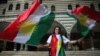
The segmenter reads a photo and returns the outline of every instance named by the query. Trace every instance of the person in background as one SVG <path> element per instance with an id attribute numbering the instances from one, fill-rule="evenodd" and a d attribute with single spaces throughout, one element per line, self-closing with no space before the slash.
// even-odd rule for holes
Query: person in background
<path id="1" fill-rule="evenodd" d="M 3 41 L 0 40 L 0 54 L 2 52 L 3 48 Z"/>

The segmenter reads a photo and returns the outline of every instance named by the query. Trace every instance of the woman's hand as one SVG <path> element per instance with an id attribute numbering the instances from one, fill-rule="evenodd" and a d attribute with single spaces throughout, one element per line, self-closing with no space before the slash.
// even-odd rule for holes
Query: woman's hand
<path id="1" fill-rule="evenodd" d="M 73 40 L 68 43 L 73 44 L 77 43 L 77 40 Z"/>
<path id="2" fill-rule="evenodd" d="M 48 48 L 49 46 L 49 44 L 41 44 L 37 45 L 37 48 Z"/>
<path id="3" fill-rule="evenodd" d="M 83 42 L 84 42 L 84 38 L 81 38 L 76 41 L 80 44 Z"/>

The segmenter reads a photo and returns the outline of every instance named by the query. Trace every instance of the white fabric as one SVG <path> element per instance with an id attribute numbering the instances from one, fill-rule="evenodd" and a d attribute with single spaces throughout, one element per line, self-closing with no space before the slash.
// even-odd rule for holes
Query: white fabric
<path id="1" fill-rule="evenodd" d="M 40 22 L 41 18 L 42 17 L 50 13 L 50 11 L 46 8 L 45 7 L 43 4 L 40 4 L 40 5 L 34 13 L 28 17 L 27 21 L 30 22 L 34 23 L 32 24 L 34 25 Z M 31 37 L 31 35 L 34 29 L 31 29 L 31 33 L 29 34 L 24 33 L 19 30 L 18 34 L 17 35 L 13 41 L 19 43 L 23 43 L 23 44 L 27 42 Z M 33 25 L 33 27 L 34 27 L 34 26 Z"/>
<path id="2" fill-rule="evenodd" d="M 63 35 L 62 34 L 63 42 L 64 44 L 68 43 L 70 40 L 66 37 Z M 52 36 L 51 34 L 47 40 L 47 43 L 50 44 L 51 42 Z M 58 34 L 56 36 L 59 42 L 60 40 L 61 42 L 61 36 L 62 35 Z"/>
<path id="3" fill-rule="evenodd" d="M 87 22 L 89 27 L 87 28 L 92 29 L 95 25 L 96 21 L 92 19 L 89 19 Z"/>

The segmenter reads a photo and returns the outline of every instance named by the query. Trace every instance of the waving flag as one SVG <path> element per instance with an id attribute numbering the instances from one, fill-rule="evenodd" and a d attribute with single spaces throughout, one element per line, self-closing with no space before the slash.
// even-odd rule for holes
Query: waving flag
<path id="1" fill-rule="evenodd" d="M 82 36 L 86 37 L 87 35 L 90 31 L 95 25 L 96 22 L 100 22 L 100 13 L 98 12 L 97 12 L 91 8 L 90 8 L 86 6 L 81 6 L 74 9 L 75 10 L 70 11 L 70 14 L 67 12 L 68 15 L 76 19 L 77 21 L 77 29 L 82 35 Z"/>
<path id="2" fill-rule="evenodd" d="M 40 1 L 41 0 L 34 0 L 34 2 L 30 8 L 25 11 L 25 12 L 18 16 L 18 18 L 10 24 L 6 28 L 3 32 L 0 33 L 0 39 L 7 40 L 7 41 L 11 41 L 24 44 L 36 45 L 39 44 L 39 43 L 41 39 L 47 32 L 51 26 L 54 20 L 55 15 L 54 14 L 54 13 L 48 10 L 45 6 L 46 5 L 41 4 Z"/>

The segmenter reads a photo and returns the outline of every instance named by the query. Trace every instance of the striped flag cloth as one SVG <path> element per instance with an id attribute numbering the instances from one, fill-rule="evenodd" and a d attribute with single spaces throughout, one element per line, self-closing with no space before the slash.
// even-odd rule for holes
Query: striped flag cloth
<path id="1" fill-rule="evenodd" d="M 87 6 L 82 6 L 78 7 L 73 10 L 67 10 L 67 15 L 69 15 L 71 17 L 75 18 L 77 21 L 77 30 L 80 32 L 83 37 L 86 37 L 90 31 L 95 25 L 97 22 L 100 22 L 100 13 L 95 11 L 94 9 L 90 8 Z"/>
<path id="2" fill-rule="evenodd" d="M 17 17 L 17 19 L 9 24 L 4 30 L 5 31 L 0 32 L 0 39 L 10 41 L 24 44 L 35 45 L 39 44 L 40 41 L 43 36 L 47 33 L 53 22 L 55 17 L 55 14 L 47 9 L 46 6 L 41 3 L 40 4 L 40 0 L 34 0 L 34 1 L 31 7 L 30 6 L 27 10 Z"/>

